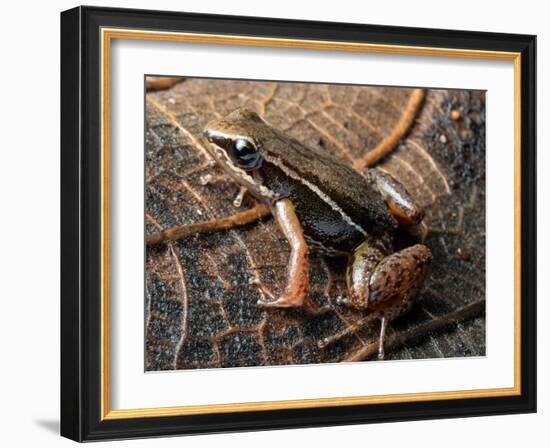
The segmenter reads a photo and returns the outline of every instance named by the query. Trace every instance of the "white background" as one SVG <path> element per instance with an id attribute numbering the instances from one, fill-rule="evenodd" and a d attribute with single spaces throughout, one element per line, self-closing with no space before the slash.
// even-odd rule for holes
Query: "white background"
<path id="1" fill-rule="evenodd" d="M 58 438 L 59 350 L 59 12 L 77 4 L 69 1 L 47 2 L 10 2 L 2 6 L 2 51 L 0 127 L 1 133 L 0 191 L 2 202 L 1 298 L 2 302 L 0 332 L 2 347 L 0 366 L 1 444 L 8 446 L 38 445 L 43 446 L 68 445 L 72 442 Z M 545 37 L 549 35 L 548 12 L 542 9 L 543 2 L 525 1 L 483 3 L 478 1 L 440 2 L 401 1 L 361 3 L 355 0 L 309 4 L 279 0 L 275 2 L 203 0 L 199 2 L 163 1 L 104 1 L 89 4 L 174 10 L 326 20 L 538 34 L 538 110 L 539 230 L 548 225 L 550 208 L 541 206 L 549 187 L 550 158 L 543 152 L 544 124 L 550 120 L 548 90 L 544 85 L 549 59 Z M 541 231 L 539 237 L 539 411 L 537 415 L 510 416 L 284 431 L 119 442 L 110 446 L 216 446 L 232 447 L 296 445 L 306 443 L 320 447 L 346 443 L 381 446 L 463 447 L 467 444 L 505 447 L 523 445 L 546 446 L 550 437 L 548 404 L 550 397 L 543 376 L 548 370 L 548 356 L 542 358 L 542 346 L 550 344 L 549 333 L 541 324 L 550 318 L 542 299 L 548 292 L 549 267 L 543 261 L 550 250 L 550 239 Z"/>
<path id="2" fill-rule="evenodd" d="M 514 219 L 513 189 L 514 185 L 513 87 L 514 83 L 513 62 L 371 54 L 341 53 L 269 48 L 255 49 L 239 46 L 208 46 L 193 44 L 115 40 L 111 48 L 112 162 L 112 248 L 111 257 L 112 409 L 146 408 L 185 405 L 302 399 L 513 387 L 514 267 L 513 259 Z M 144 257 L 142 246 L 144 229 L 143 124 L 143 76 L 147 73 L 161 73 L 228 78 L 277 79 L 326 82 L 438 86 L 487 90 L 487 235 L 487 357 L 379 363 L 349 363 L 245 369 L 217 369 L 144 373 L 144 309 L 143 305 Z"/>

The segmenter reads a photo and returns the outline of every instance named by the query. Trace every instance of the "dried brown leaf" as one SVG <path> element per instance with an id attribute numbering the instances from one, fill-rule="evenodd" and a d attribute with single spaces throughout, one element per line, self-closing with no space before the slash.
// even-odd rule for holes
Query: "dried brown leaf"
<path id="1" fill-rule="evenodd" d="M 298 310 L 263 310 L 255 304 L 263 295 L 254 281 L 258 280 L 277 293 L 284 287 L 289 247 L 271 218 L 254 224 L 221 232 L 197 235 L 147 249 L 146 264 L 146 368 L 150 370 L 335 362 L 355 356 L 376 340 L 377 323 L 360 328 L 356 325 L 364 316 L 337 303 L 337 298 L 345 294 L 341 276 L 345 262 L 314 256 L 311 269 L 313 301 L 329 311 L 315 317 Z M 207 122 L 244 105 L 259 112 L 268 122 L 306 144 L 332 153 L 351 164 L 362 159 L 395 129 L 415 89 L 308 84 L 188 79 L 164 91 L 147 93 L 146 105 L 146 230 L 149 235 L 164 229 L 230 216 L 254 205 L 249 197 L 239 210 L 231 203 L 240 188 L 210 161 L 201 141 L 200 133 Z M 435 258 L 429 278 L 413 310 L 390 326 L 388 337 L 409 333 L 466 306 L 485 300 L 485 108 L 483 92 L 428 90 L 423 107 L 407 137 L 378 166 L 403 182 L 426 210 L 424 237 Z M 403 359 L 481 355 L 485 354 L 485 321 L 483 315 L 405 342 L 387 353 L 387 359 Z M 450 119 L 454 110 L 460 111 L 462 120 Z M 325 337 L 337 340 L 323 347 Z"/>

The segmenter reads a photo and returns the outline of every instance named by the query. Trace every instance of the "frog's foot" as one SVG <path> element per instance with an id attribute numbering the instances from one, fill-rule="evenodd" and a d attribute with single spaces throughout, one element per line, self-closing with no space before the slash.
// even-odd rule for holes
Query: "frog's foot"
<path id="1" fill-rule="evenodd" d="M 326 306 L 322 307 L 316 304 L 309 296 L 307 290 L 294 293 L 286 293 L 277 298 L 272 292 L 259 281 L 254 281 L 265 297 L 265 299 L 260 299 L 257 301 L 257 305 L 264 308 L 298 308 L 302 307 L 308 314 L 316 316 L 332 311 L 332 307 Z"/>
<path id="2" fill-rule="evenodd" d="M 300 307 L 304 305 L 305 299 L 299 296 L 292 296 L 284 295 L 276 299 L 268 301 L 260 300 L 257 302 L 259 306 L 266 308 L 291 308 Z"/>
<path id="3" fill-rule="evenodd" d="M 307 291 L 288 292 L 277 298 L 269 289 L 258 280 L 253 282 L 262 292 L 266 299 L 259 299 L 256 305 L 266 308 L 281 308 L 302 307 L 308 300 Z"/>
<path id="4" fill-rule="evenodd" d="M 314 316 L 319 316 L 332 311 L 332 308 L 328 307 L 321 307 L 314 302 L 309 296 L 301 297 L 283 295 L 281 297 L 268 301 L 258 300 L 257 304 L 264 308 L 273 309 L 280 308 L 285 309 L 296 308 L 296 309 L 300 308 L 309 315 Z"/>
<path id="5" fill-rule="evenodd" d="M 257 305 L 266 308 L 289 308 L 302 306 L 304 299 L 299 297 L 295 297 L 289 294 L 285 294 L 280 297 L 276 297 L 269 289 L 269 288 L 262 283 L 259 279 L 255 279 L 252 283 L 256 285 L 260 291 L 261 291 L 265 298 L 258 300 Z"/>

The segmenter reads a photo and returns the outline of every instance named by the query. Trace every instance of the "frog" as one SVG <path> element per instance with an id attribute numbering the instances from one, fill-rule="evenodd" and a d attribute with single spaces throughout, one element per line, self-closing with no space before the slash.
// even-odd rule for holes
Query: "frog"
<path id="1" fill-rule="evenodd" d="M 384 360 L 384 343 L 387 323 L 408 311 L 423 286 L 432 257 L 430 249 L 421 243 L 402 248 L 395 248 L 395 235 L 401 229 L 409 229 L 420 224 L 424 218 L 424 213 L 404 186 L 391 175 L 376 168 L 358 170 L 322 149 L 308 146 L 277 129 L 249 108 L 239 108 L 226 116 L 206 123 L 203 132 L 208 152 L 224 171 L 241 186 L 240 195 L 245 191 L 269 208 L 279 228 L 290 246 L 286 286 L 283 293 L 277 297 L 264 287 L 265 296 L 257 304 L 265 309 L 300 308 L 312 303 L 309 296 L 310 252 L 316 251 L 330 257 L 347 257 L 346 275 L 347 297 L 340 301 L 346 305 L 380 320 L 378 358 Z"/>

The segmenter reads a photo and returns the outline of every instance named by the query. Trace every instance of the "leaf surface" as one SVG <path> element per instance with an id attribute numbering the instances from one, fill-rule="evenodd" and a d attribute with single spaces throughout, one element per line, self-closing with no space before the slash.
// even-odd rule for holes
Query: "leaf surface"
<path id="1" fill-rule="evenodd" d="M 271 217 L 260 222 L 222 232 L 198 235 L 146 249 L 146 370 L 156 370 L 333 362 L 350 359 L 376 339 L 379 327 L 375 321 L 363 326 L 364 315 L 337 303 L 346 294 L 342 277 L 346 260 L 330 260 L 314 254 L 311 260 L 311 298 L 328 311 L 316 317 L 299 310 L 262 310 L 256 303 L 263 293 L 253 281 L 259 281 L 276 294 L 284 289 L 289 246 Z M 414 89 L 197 79 L 187 79 L 164 91 L 148 92 L 146 98 L 146 233 L 151 234 L 166 228 L 229 216 L 255 205 L 249 196 L 238 209 L 232 203 L 240 188 L 212 163 L 200 135 L 205 124 L 242 106 L 255 110 L 273 125 L 307 145 L 325 150 L 351 164 L 360 160 L 394 130 Z M 420 236 L 432 251 L 435 259 L 425 286 L 411 312 L 390 324 L 388 337 L 417 328 L 485 298 L 485 93 L 455 90 L 427 90 L 425 102 L 409 134 L 392 153 L 376 166 L 400 180 L 426 210 L 425 226 Z M 482 311 L 477 317 L 410 340 L 386 353 L 386 359 L 406 359 L 485 355 L 485 319 Z"/>

